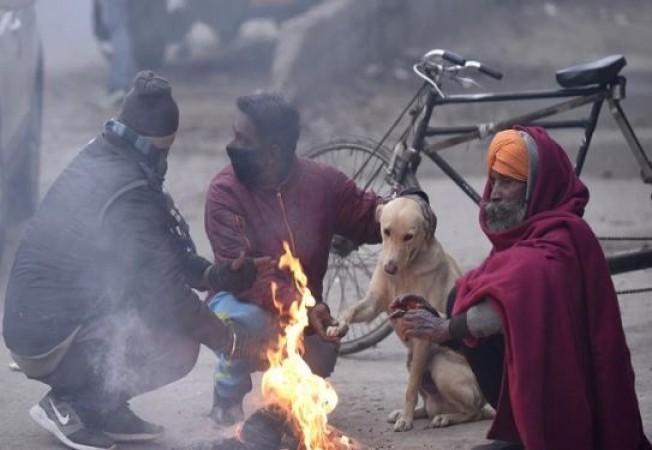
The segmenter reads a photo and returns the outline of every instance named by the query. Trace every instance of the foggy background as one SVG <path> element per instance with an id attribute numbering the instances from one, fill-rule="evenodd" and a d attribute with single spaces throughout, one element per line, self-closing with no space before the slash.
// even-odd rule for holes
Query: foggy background
<path id="1" fill-rule="evenodd" d="M 101 55 L 98 51 L 96 41 L 92 33 L 91 13 L 92 9 L 92 0 L 65 0 L 61 1 L 37 0 L 36 7 L 44 49 L 44 56 L 48 73 L 69 71 L 97 64 L 103 63 Z"/>
<path id="2" fill-rule="evenodd" d="M 205 191 L 212 176 L 228 162 L 223 148 L 230 138 L 236 98 L 261 89 L 281 89 L 298 103 L 302 116 L 301 153 L 315 145 L 340 136 L 355 135 L 378 139 L 421 84 L 411 71 L 412 64 L 429 48 L 446 48 L 501 69 L 506 76 L 500 83 L 479 76 L 478 80 L 489 90 L 556 88 L 553 71 L 619 52 L 627 56 L 628 98 L 622 103 L 645 148 L 652 151 L 652 3 L 648 0 L 563 0 L 556 2 L 528 0 L 325 0 L 322 6 L 290 20 L 280 28 L 259 23 L 247 29 L 255 36 L 268 36 L 254 45 L 245 40 L 231 53 L 202 25 L 193 29 L 189 56 L 179 57 L 171 46 L 165 64 L 157 71 L 169 79 L 181 112 L 181 126 L 171 154 L 166 184 L 189 223 L 200 254 L 212 255 L 202 226 Z M 108 66 L 98 48 L 92 29 L 90 0 L 37 0 L 37 9 L 46 65 L 45 107 L 41 167 L 41 196 L 82 146 L 102 130 L 102 124 L 117 112 L 101 105 Z M 482 440 L 488 423 L 478 423 L 437 431 L 418 429 L 406 434 L 393 433 L 385 422 L 385 415 L 400 404 L 404 396 L 404 350 L 392 335 L 375 348 L 339 361 L 333 381 L 342 400 L 332 419 L 336 425 L 375 448 L 409 450 L 419 448 L 467 448 Z M 652 219 L 650 188 L 639 181 L 636 164 L 605 108 L 585 167 L 592 198 L 586 217 L 599 234 L 650 235 Z M 119 447 L 150 450 L 217 436 L 206 417 L 210 404 L 214 358 L 210 352 L 202 352 L 198 366 L 185 379 L 134 401 L 136 412 L 167 427 L 168 433 L 161 443 Z M 439 220 L 438 239 L 466 270 L 484 258 L 490 246 L 477 226 L 477 208 L 428 161 L 423 160 L 419 181 L 430 196 Z M 52 437 L 31 422 L 26 411 L 45 393 L 46 387 L 5 369 L 10 357 L 0 345 L 0 448 L 33 450 L 56 448 Z M 621 296 L 621 307 L 637 376 L 637 387 L 645 429 L 652 430 L 652 315 L 652 295 Z M 483 186 L 484 155 L 488 139 L 444 153 L 477 190 Z M 509 108 L 473 108 L 436 111 L 440 123 L 456 123 L 475 114 L 493 120 L 514 111 Z M 652 285 L 651 269 L 613 278 L 618 290 Z M 11 231 L 0 271 L 3 288 L 13 252 L 24 228 L 21 224 Z M 572 153 L 580 141 L 576 130 L 555 135 Z M 253 395 L 245 406 L 249 413 L 260 399 Z"/>
<path id="3" fill-rule="evenodd" d="M 283 27 L 271 32 L 277 43 L 276 54 L 272 47 L 225 56 L 218 37 L 204 24 L 196 23 L 191 34 L 191 57 L 183 60 L 174 57 L 174 46 L 168 46 L 167 62 L 159 71 L 172 80 L 176 98 L 184 108 L 186 82 L 205 87 L 212 109 L 205 110 L 190 99 L 182 115 L 182 132 L 187 124 L 191 133 L 207 133 L 194 141 L 192 152 L 214 152 L 215 147 L 208 148 L 208 140 L 222 148 L 228 138 L 230 118 L 221 114 L 222 107 L 228 112 L 234 98 L 247 92 L 248 87 L 237 89 L 238 82 L 247 81 L 251 89 L 277 89 L 289 95 L 301 106 L 303 128 L 300 151 L 343 134 L 380 138 L 420 83 L 410 68 L 427 49 L 445 48 L 496 67 L 505 73 L 501 82 L 479 75 L 475 78 L 484 88 L 466 91 L 530 89 L 555 89 L 554 71 L 616 53 L 624 54 L 629 62 L 622 73 L 628 77 L 627 96 L 623 106 L 644 145 L 652 146 L 652 120 L 649 113 L 652 96 L 652 9 L 648 0 L 628 0 L 614 4 L 605 0 L 557 1 L 478 0 L 470 3 L 447 0 L 380 0 L 363 2 L 325 0 L 321 7 L 286 22 Z M 85 98 L 91 109 L 102 97 L 107 66 L 91 30 L 91 0 L 67 0 L 63 3 L 39 0 L 37 6 L 45 51 L 46 79 L 57 78 L 48 87 L 56 104 L 70 94 L 63 86 L 85 90 Z M 624 142 L 604 107 L 585 170 L 590 174 L 621 177 L 638 176 L 638 170 L 631 155 L 613 149 Z M 440 124 L 459 123 L 469 117 L 483 121 L 499 119 L 534 106 L 527 103 L 448 107 L 434 113 Z M 487 141 L 462 145 L 444 154 L 464 173 L 477 173 Z M 580 142 L 577 130 L 556 132 L 556 136 L 572 155 Z M 223 97 L 227 92 L 210 81 L 217 79 L 229 84 L 234 95 Z M 437 173 L 428 162 L 421 167 L 430 175 Z M 78 84 L 81 76 L 88 78 L 89 85 Z"/>

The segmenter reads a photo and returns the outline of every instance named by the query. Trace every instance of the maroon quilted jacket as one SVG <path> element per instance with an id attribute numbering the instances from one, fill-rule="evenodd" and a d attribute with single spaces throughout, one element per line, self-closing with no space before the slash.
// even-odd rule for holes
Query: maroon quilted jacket
<path id="1" fill-rule="evenodd" d="M 364 192 L 357 187 L 354 182 L 332 167 L 303 158 L 297 158 L 289 177 L 278 187 L 248 187 L 238 181 L 230 165 L 217 174 L 211 182 L 207 196 L 205 211 L 205 228 L 217 262 L 237 257 L 243 250 L 252 257 L 267 256 L 278 258 L 283 252 L 282 241 L 289 241 L 294 255 L 300 259 L 308 279 L 308 286 L 318 302 L 322 300 L 323 279 L 327 269 L 329 252 L 332 237 L 336 234 L 342 235 L 358 243 L 377 243 L 381 241 L 378 224 L 375 219 L 375 208 L 382 200 L 372 192 Z M 275 312 L 270 289 L 270 281 L 276 281 L 279 286 L 279 299 L 290 303 L 293 299 L 291 281 L 287 273 L 277 271 L 276 275 L 257 280 L 251 288 L 238 294 L 239 298 L 257 304 Z"/>

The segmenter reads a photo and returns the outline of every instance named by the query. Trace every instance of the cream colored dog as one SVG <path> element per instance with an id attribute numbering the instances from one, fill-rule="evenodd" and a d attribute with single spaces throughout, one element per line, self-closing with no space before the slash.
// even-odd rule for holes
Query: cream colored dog
<path id="1" fill-rule="evenodd" d="M 461 273 L 458 266 L 451 256 L 446 253 L 434 235 L 436 219 L 429 206 L 424 193 L 423 197 L 416 195 L 395 198 L 377 210 L 377 217 L 381 228 L 383 243 L 382 250 L 365 298 L 343 312 L 336 327 L 329 328 L 328 333 L 335 335 L 345 335 L 349 323 L 368 322 L 374 319 L 384 311 L 388 313 L 391 301 L 402 294 L 410 293 L 422 296 L 439 312 L 445 311 L 448 294 Z M 431 427 L 442 427 L 475 420 L 493 418 L 495 413 L 486 403 L 473 374 L 464 357 L 451 349 L 421 340 L 411 340 L 404 342 L 408 348 L 409 377 L 404 408 L 391 413 L 388 418 L 395 431 L 406 431 L 412 429 L 414 419 L 429 417 Z M 424 400 L 424 405 L 416 409 L 419 392 Z"/>

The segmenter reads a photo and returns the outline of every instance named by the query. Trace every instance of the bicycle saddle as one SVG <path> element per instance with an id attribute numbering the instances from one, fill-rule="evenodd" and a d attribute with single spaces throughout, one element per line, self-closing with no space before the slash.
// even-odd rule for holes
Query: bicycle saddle
<path id="1" fill-rule="evenodd" d="M 626 58 L 622 55 L 611 55 L 589 63 L 573 66 L 556 72 L 556 79 L 559 85 L 566 88 L 577 87 L 598 84 L 604 84 L 612 81 L 626 64 Z"/>

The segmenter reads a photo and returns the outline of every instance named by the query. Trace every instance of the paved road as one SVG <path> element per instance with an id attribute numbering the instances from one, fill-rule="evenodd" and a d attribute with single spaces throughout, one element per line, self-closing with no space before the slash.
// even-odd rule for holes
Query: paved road
<path id="1" fill-rule="evenodd" d="M 42 21 L 49 57 L 43 156 L 43 192 L 78 149 L 95 134 L 113 111 L 98 110 L 92 96 L 100 91 L 106 67 L 95 51 L 86 19 L 90 13 L 87 1 L 68 0 L 65 11 L 57 11 L 60 2 L 40 2 L 39 9 L 47 14 Z M 391 336 L 375 348 L 340 360 L 332 381 L 340 395 L 340 404 L 332 416 L 332 423 L 371 448 L 404 450 L 419 449 L 465 449 L 481 440 L 488 426 L 487 421 L 440 430 L 424 430 L 425 423 L 418 423 L 414 431 L 403 434 L 394 433 L 385 421 L 386 414 L 401 405 L 407 375 L 404 369 L 405 351 L 395 337 Z M 189 220 L 201 253 L 210 254 L 202 229 L 202 207 L 205 188 L 212 174 L 226 162 L 222 149 L 229 136 L 234 97 L 265 85 L 265 78 L 251 74 L 235 78 L 223 73 L 206 71 L 189 73 L 176 66 L 165 73 L 172 79 L 183 117 L 179 138 L 170 162 L 169 187 Z M 213 355 L 204 350 L 196 367 L 189 376 L 160 390 L 135 399 L 134 406 L 138 413 L 165 426 L 168 431 L 165 437 L 155 444 L 140 446 L 120 446 L 125 449 L 163 449 L 232 433 L 233 429 L 215 430 L 206 416 L 210 404 Z M 586 216 L 599 234 L 651 234 L 652 212 L 649 186 L 644 186 L 635 179 L 613 179 L 589 178 L 593 198 Z M 26 450 L 63 448 L 29 419 L 27 411 L 46 391 L 46 387 L 27 380 L 21 374 L 6 370 L 9 359 L 6 349 L 0 345 L 0 449 Z M 434 172 L 422 182 L 439 216 L 438 238 L 466 269 L 478 263 L 490 246 L 478 231 L 475 207 L 447 181 L 437 179 Z M 637 387 L 646 431 L 652 430 L 652 295 L 622 296 L 621 308 L 637 377 Z M 652 270 L 615 277 L 616 288 L 623 289 L 652 284 Z M 4 290 L 8 264 L 22 229 L 18 227 L 12 231 L 12 238 L 0 270 L 0 288 Z M 260 400 L 256 394 L 247 399 L 246 410 L 252 412 Z M 306 116 L 314 118 L 319 108 L 307 106 Z M 474 177 L 473 184 L 479 188 L 483 180 Z M 81 44 L 63 50 L 61 45 Z"/>

